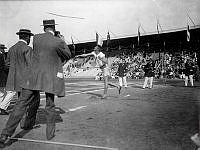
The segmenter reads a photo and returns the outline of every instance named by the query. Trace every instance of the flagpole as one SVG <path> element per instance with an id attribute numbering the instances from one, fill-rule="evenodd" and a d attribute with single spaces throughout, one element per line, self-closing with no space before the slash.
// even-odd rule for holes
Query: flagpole
<path id="1" fill-rule="evenodd" d="M 140 23 L 138 26 L 138 48 L 140 44 Z"/>
<path id="2" fill-rule="evenodd" d="M 107 39 L 107 51 L 109 51 L 110 38 L 110 35 L 108 30 Z"/>
<path id="3" fill-rule="evenodd" d="M 166 53 L 165 42 L 165 40 L 163 44 L 164 50 L 164 74 L 165 72 L 164 79 L 164 85 L 166 85 L 166 59 L 165 55 Z"/>
<path id="4" fill-rule="evenodd" d="M 72 44 L 73 48 L 74 56 L 76 56 L 75 45 L 72 37 L 71 35 Z"/>

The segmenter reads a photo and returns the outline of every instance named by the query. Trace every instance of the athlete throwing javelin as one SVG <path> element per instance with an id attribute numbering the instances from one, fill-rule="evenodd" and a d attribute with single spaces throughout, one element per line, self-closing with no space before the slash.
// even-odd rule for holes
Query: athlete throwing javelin
<path id="1" fill-rule="evenodd" d="M 97 45 L 96 47 L 95 45 L 94 51 L 93 51 L 90 53 L 79 55 L 75 56 L 78 57 L 82 57 L 93 56 L 95 57 L 95 61 L 96 63 L 100 68 L 103 73 L 104 81 L 104 95 L 103 93 L 102 99 L 106 99 L 107 98 L 108 86 L 108 85 L 113 86 L 119 88 L 118 86 L 108 82 L 108 79 L 110 75 L 110 69 L 108 65 L 108 59 L 106 58 L 104 53 L 102 52 L 101 51 L 101 46 Z"/>

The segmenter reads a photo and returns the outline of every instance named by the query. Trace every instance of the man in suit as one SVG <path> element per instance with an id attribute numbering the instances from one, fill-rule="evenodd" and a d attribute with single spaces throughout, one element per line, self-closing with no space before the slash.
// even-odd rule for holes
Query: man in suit
<path id="1" fill-rule="evenodd" d="M 7 91 L 5 90 L 6 84 L 8 73 L 8 66 L 6 66 L 6 61 L 5 63 L 6 58 L 6 54 L 5 49 L 7 49 L 4 44 L 0 44 L 0 115 L 6 115 L 10 114 L 6 111 L 8 107 L 9 106 L 11 101 L 16 93 L 17 92 L 11 91 Z"/>
<path id="2" fill-rule="evenodd" d="M 5 49 L 7 49 L 4 44 L 0 44 L 0 105 L 2 101 L 3 101 L 5 93 L 6 93 L 5 91 L 5 87 L 7 79 L 7 68 L 5 64 L 5 58 L 6 60 L 5 53 Z M 8 113 L 4 108 L 3 110 L 0 106 L 0 115 L 8 115 Z"/>
<path id="3" fill-rule="evenodd" d="M 5 49 L 7 49 L 4 44 L 0 44 L 0 96 L 2 99 L 4 95 L 4 91 L 7 79 L 7 68 L 5 62 L 6 57 L 5 53 Z M 1 103 L 1 99 L 0 101 Z"/>
<path id="4" fill-rule="evenodd" d="M 7 69 L 5 63 L 5 58 L 6 60 L 5 53 L 5 49 L 7 49 L 4 44 L 0 44 L 0 93 L 1 91 L 0 96 L 1 96 L 5 95 L 2 93 L 4 93 L 4 89 L 6 84 L 7 78 Z"/>
<path id="5" fill-rule="evenodd" d="M 33 42 L 33 49 L 32 66 L 34 73 L 34 90 L 44 91 L 46 96 L 46 108 L 45 106 L 47 123 L 46 132 L 46 136 L 48 140 L 52 139 L 55 135 L 55 120 L 56 113 L 54 101 L 55 94 L 59 97 L 61 97 L 65 96 L 65 88 L 64 79 L 63 68 L 63 64 L 65 61 L 70 59 L 71 55 L 71 53 L 69 49 L 64 40 L 60 38 L 55 36 L 55 20 L 43 20 L 44 32 L 46 33 L 38 34 L 34 35 Z"/>
<path id="6" fill-rule="evenodd" d="M 11 137 L 14 133 L 18 125 L 26 111 L 27 108 L 33 103 L 37 104 L 37 106 L 32 113 L 32 116 L 29 117 L 35 119 L 36 113 L 39 106 L 39 91 L 30 90 L 32 89 L 32 77 L 31 62 L 31 58 L 32 48 L 27 45 L 30 43 L 30 37 L 33 36 L 33 35 L 30 30 L 26 29 L 21 29 L 15 34 L 19 35 L 19 41 L 9 49 L 7 56 L 6 63 L 9 67 L 9 71 L 6 86 L 6 90 L 12 91 L 16 91 L 19 93 L 19 97 L 10 115 L 5 127 L 2 132 L 0 138 L 0 148 L 4 147 L 6 141 L 8 137 Z M 35 121 L 34 119 L 33 122 Z"/>

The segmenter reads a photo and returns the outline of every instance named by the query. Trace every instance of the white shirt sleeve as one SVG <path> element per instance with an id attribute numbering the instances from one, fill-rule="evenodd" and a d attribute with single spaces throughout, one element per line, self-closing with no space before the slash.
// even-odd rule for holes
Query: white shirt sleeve
<path id="1" fill-rule="evenodd" d="M 96 57 L 97 57 L 97 56 L 93 50 L 92 54 Z"/>
<path id="2" fill-rule="evenodd" d="M 96 56 L 99 56 L 101 58 L 105 57 L 105 54 L 101 52 Z"/>

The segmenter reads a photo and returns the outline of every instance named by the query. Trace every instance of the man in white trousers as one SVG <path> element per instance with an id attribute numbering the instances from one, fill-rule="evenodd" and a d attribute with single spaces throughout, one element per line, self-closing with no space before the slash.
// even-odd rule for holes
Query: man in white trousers
<path id="1" fill-rule="evenodd" d="M 0 111 L 1 111 L 0 115 L 8 115 L 8 112 L 6 111 L 9 106 L 11 102 L 11 101 L 16 93 L 17 92 L 11 91 L 6 91 L 5 98 L 3 95 L 0 99 Z"/>
<path id="2" fill-rule="evenodd" d="M 144 70 L 145 74 L 144 77 L 145 75 L 145 80 L 143 85 L 143 89 L 146 89 L 144 88 L 148 87 L 151 89 L 153 86 L 153 79 L 155 75 L 154 70 L 154 64 L 152 59 L 150 59 L 148 63 L 145 65 Z M 148 80 L 149 82 L 149 87 L 148 85 Z"/>
<path id="3" fill-rule="evenodd" d="M 185 65 L 185 86 L 188 86 L 188 80 L 190 80 L 191 87 L 192 86 L 194 86 L 193 76 L 194 74 L 195 67 L 192 61 L 192 60 L 187 59 Z"/>
<path id="4" fill-rule="evenodd" d="M 127 82 L 126 77 L 128 70 L 128 62 L 127 64 L 124 58 L 121 58 L 118 66 L 118 70 L 117 73 L 119 81 L 119 90 L 118 88 L 119 92 L 120 95 L 121 91 L 121 90 L 124 84 L 125 89 L 127 89 Z M 129 95 L 130 94 L 126 95 L 129 96 Z"/>

